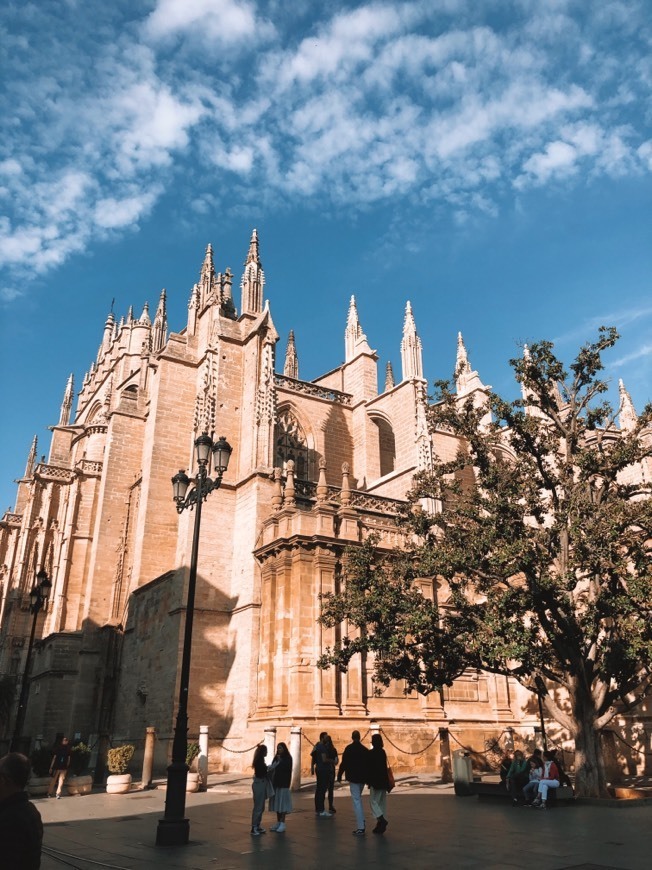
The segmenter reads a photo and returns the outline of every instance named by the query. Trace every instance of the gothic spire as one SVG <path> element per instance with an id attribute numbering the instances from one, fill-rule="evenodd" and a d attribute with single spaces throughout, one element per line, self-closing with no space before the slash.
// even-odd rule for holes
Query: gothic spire
<path id="1" fill-rule="evenodd" d="M 350 302 L 345 333 L 345 362 L 348 362 L 355 358 L 358 352 L 362 350 L 369 350 L 369 346 L 365 335 L 360 324 L 355 299 L 352 294 Z"/>
<path id="2" fill-rule="evenodd" d="M 299 379 L 299 370 L 298 357 L 296 352 L 295 339 L 293 330 L 290 330 L 287 346 L 284 365 L 284 376 Z"/>
<path id="3" fill-rule="evenodd" d="M 103 339 L 98 352 L 98 360 L 109 350 L 113 337 L 115 321 L 112 309 L 108 315 L 105 324 L 103 334 Z"/>
<path id="4" fill-rule="evenodd" d="M 68 379 L 65 390 L 63 400 L 61 405 L 59 423 L 60 426 L 68 426 L 70 423 L 73 400 L 74 392 L 74 380 L 72 372 Z"/>
<path id="5" fill-rule="evenodd" d="M 456 362 L 455 373 L 456 391 L 459 396 L 468 391 L 468 387 L 471 381 L 473 374 L 466 349 L 461 332 L 458 332 Z"/>
<path id="6" fill-rule="evenodd" d="M 253 229 L 247 257 L 244 265 L 245 267 L 241 282 L 242 299 L 241 306 L 241 314 L 257 314 L 263 311 L 263 296 L 265 277 L 259 255 L 259 244 L 257 230 Z"/>
<path id="7" fill-rule="evenodd" d="M 164 345 L 166 340 L 168 327 L 166 309 L 166 291 L 164 288 L 161 292 L 157 309 L 153 325 L 152 348 L 154 353 L 158 352 Z"/>
<path id="8" fill-rule="evenodd" d="M 201 306 L 206 305 L 212 297 L 216 284 L 216 277 L 214 265 L 213 250 L 212 245 L 209 243 L 206 248 L 204 260 L 201 269 L 199 282 L 200 300 Z"/>
<path id="9" fill-rule="evenodd" d="M 151 321 L 149 315 L 149 305 L 146 301 L 144 305 L 143 311 L 138 321 L 139 325 L 151 326 Z"/>
<path id="10" fill-rule="evenodd" d="M 395 380 L 391 361 L 388 361 L 386 365 L 385 384 L 384 388 L 386 392 L 392 389 L 395 385 Z"/>
<path id="11" fill-rule="evenodd" d="M 30 478 L 34 470 L 36 462 L 37 448 L 38 440 L 35 434 L 28 455 L 24 478 Z"/>
<path id="12" fill-rule="evenodd" d="M 630 395 L 626 389 L 623 380 L 619 378 L 619 395 L 620 399 L 619 420 L 620 430 L 627 432 L 632 431 L 635 427 L 639 419 Z"/>
<path id="13" fill-rule="evenodd" d="M 423 379 L 422 348 L 421 341 L 416 330 L 416 326 L 410 302 L 408 301 L 406 307 L 403 336 L 401 343 L 402 375 L 402 380 Z"/>

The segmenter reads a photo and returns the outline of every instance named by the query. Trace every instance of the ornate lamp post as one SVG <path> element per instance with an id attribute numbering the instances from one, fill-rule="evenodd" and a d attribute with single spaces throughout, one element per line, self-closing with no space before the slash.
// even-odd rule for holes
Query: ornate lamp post
<path id="1" fill-rule="evenodd" d="M 186 784 L 188 768 L 186 762 L 188 716 L 187 711 L 195 593 L 202 504 L 210 492 L 219 488 L 233 449 L 222 435 L 216 442 L 205 432 L 195 440 L 197 468 L 193 489 L 188 490 L 192 481 L 182 469 L 172 478 L 173 496 L 178 514 L 187 508 L 195 508 L 195 515 L 189 576 L 178 708 L 172 750 L 172 762 L 168 768 L 165 813 L 158 823 L 156 845 L 186 845 L 189 839 L 189 820 L 185 817 Z M 211 455 L 215 479 L 209 478 Z"/>
<path id="2" fill-rule="evenodd" d="M 29 692 L 29 675 L 31 667 L 31 660 L 38 614 L 45 605 L 50 595 L 52 584 L 45 570 L 41 569 L 36 576 L 36 581 L 30 592 L 30 611 L 33 615 L 32 624 L 25 665 L 23 674 L 14 730 L 10 746 L 10 751 L 19 751 L 22 731 L 24 723 Z"/>

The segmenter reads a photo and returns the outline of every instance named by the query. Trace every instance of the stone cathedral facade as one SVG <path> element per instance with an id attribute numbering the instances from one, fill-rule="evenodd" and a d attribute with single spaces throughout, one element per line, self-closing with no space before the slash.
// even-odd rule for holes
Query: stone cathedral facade
<path id="1" fill-rule="evenodd" d="M 177 333 L 168 331 L 165 290 L 152 319 L 146 305 L 141 315 L 106 320 L 97 357 L 84 378 L 75 403 L 73 379 L 69 378 L 46 458 L 39 460 L 34 439 L 13 509 L 0 522 L 0 674 L 22 675 L 31 620 L 28 595 L 37 571 L 44 566 L 53 583 L 50 601 L 38 621 L 24 734 L 50 741 L 56 732 L 77 733 L 92 741 L 141 743 L 146 726 L 157 727 L 159 767 L 165 763 L 174 726 L 194 513 L 176 514 L 169 478 L 180 468 L 193 475 L 193 441 L 202 432 L 225 435 L 235 450 L 221 487 L 207 498 L 202 517 L 189 701 L 190 736 L 209 725 L 212 769 L 247 769 L 251 748 L 271 726 L 287 742 L 291 726 L 301 726 L 308 741 L 327 729 L 341 746 L 355 726 L 364 734 L 375 721 L 405 754 L 388 747 L 397 768 L 439 769 L 445 741 L 434 739 L 445 728 L 461 743 L 481 750 L 509 726 L 527 742 L 538 724 L 538 712 L 517 686 L 503 677 L 473 672 L 440 694 L 424 698 L 393 685 L 376 696 L 369 663 L 360 660 L 346 674 L 316 669 L 317 656 L 337 638 L 317 623 L 320 595 L 337 588 L 343 549 L 375 529 L 386 547 L 398 543 L 393 519 L 417 469 L 427 469 L 434 456 L 453 457 L 458 445 L 447 433 L 429 434 L 426 422 L 427 387 L 415 318 L 408 301 L 400 346 L 402 369 L 396 378 L 388 364 L 379 390 L 378 358 L 366 338 L 352 297 L 344 330 L 344 363 L 310 382 L 301 379 L 294 334 L 290 333 L 283 358 L 265 289 L 257 233 L 253 232 L 242 276 L 240 306 L 236 309 L 231 271 L 217 272 L 209 244 L 197 283 L 191 288 L 187 321 Z M 471 367 L 460 335 L 456 362 L 457 392 L 482 404 L 487 389 Z M 636 419 L 630 398 L 621 386 L 622 420 Z"/>

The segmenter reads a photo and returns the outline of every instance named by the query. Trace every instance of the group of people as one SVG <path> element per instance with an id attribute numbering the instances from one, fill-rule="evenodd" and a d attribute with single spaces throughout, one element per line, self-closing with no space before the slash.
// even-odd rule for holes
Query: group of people
<path id="1" fill-rule="evenodd" d="M 356 822 L 355 836 L 364 836 L 366 830 L 362 794 L 365 785 L 369 786 L 371 810 L 377 822 L 372 833 L 383 835 L 388 826 L 386 815 L 387 795 L 393 787 L 393 780 L 380 734 L 371 735 L 371 750 L 362 744 L 360 732 L 356 730 L 352 732 L 352 741 L 344 750 L 341 760 L 330 736 L 324 731 L 311 752 L 311 774 L 316 775 L 315 800 L 315 813 L 320 818 L 331 818 L 336 812 L 334 804 L 334 785 L 345 777 L 349 785 Z M 252 788 L 253 802 L 251 836 L 258 836 L 266 832 L 261 823 L 266 799 L 269 799 L 269 811 L 276 812 L 277 821 L 269 830 L 282 834 L 286 829 L 286 815 L 292 811 L 292 801 L 290 788 L 292 773 L 292 758 L 285 743 L 280 742 L 271 764 L 266 764 L 267 748 L 264 744 L 257 746 L 252 760 L 253 776 Z"/>
<path id="2" fill-rule="evenodd" d="M 549 789 L 555 789 L 562 785 L 571 785 L 561 761 L 557 758 L 556 750 L 547 750 L 543 752 L 536 748 L 528 759 L 521 750 L 515 750 L 513 757 L 505 756 L 502 761 L 500 771 L 501 779 L 512 797 L 512 805 L 517 806 L 523 801 L 524 805 L 542 809 L 547 808 L 548 793 Z"/>

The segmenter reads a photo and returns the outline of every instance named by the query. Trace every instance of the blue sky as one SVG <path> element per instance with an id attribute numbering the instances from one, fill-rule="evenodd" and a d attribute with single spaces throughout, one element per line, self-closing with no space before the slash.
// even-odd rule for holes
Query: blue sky
<path id="1" fill-rule="evenodd" d="M 0 326 L 1 397 L 0 508 L 12 504 L 33 434 L 39 435 L 39 453 L 46 453 L 68 375 L 74 373 L 77 386 L 95 356 L 112 298 L 118 316 L 168 291 L 170 328 L 177 330 L 185 325 L 187 300 L 209 241 L 219 270 L 231 265 L 238 285 L 252 227 L 258 228 L 272 314 L 281 336 L 280 365 L 289 328 L 295 329 L 301 376 L 307 380 L 341 363 L 348 300 L 353 292 L 370 345 L 400 373 L 399 345 L 406 299 L 412 302 L 429 381 L 452 374 L 458 330 L 462 330 L 473 367 L 500 392 L 516 394 L 507 361 L 523 342 L 552 337 L 566 359 L 604 323 L 618 325 L 623 339 L 608 358 L 607 376 L 624 379 L 639 410 L 649 399 L 652 350 L 652 14 L 648 0 L 482 0 L 387 3 L 211 0 L 43 1 L 2 4 L 0 19 L 4 85 L 0 95 Z"/>

